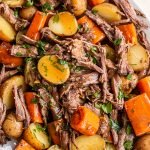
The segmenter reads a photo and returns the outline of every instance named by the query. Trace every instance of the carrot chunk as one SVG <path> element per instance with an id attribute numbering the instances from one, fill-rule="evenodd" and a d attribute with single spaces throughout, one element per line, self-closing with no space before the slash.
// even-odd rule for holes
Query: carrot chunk
<path id="1" fill-rule="evenodd" d="M 150 132 L 150 101 L 146 93 L 144 93 L 140 95 L 129 100 L 125 102 L 125 108 L 130 121 L 131 121 L 131 123 L 135 132 L 136 136 L 139 136 L 144 134 L 148 132 Z"/>
<path id="2" fill-rule="evenodd" d="M 76 130 L 85 135 L 93 135 L 98 131 L 100 119 L 99 118 L 96 114 L 89 109 L 83 106 L 82 106 L 80 107 L 79 107 L 77 111 L 72 115 L 71 122 L 71 127 Z"/>

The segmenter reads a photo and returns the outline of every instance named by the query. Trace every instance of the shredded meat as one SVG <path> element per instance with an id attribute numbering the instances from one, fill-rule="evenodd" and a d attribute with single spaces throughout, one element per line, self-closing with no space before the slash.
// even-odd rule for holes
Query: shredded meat
<path id="1" fill-rule="evenodd" d="M 28 47 L 30 48 L 25 48 L 21 45 L 13 45 L 11 49 L 11 55 L 19 57 L 37 57 L 38 53 L 38 51 L 36 47 L 32 46 Z"/>
<path id="2" fill-rule="evenodd" d="M 13 90 L 14 95 L 16 110 L 16 116 L 18 121 L 25 121 L 25 125 L 28 126 L 29 126 L 30 122 L 30 116 L 28 110 L 26 106 L 23 92 L 22 88 L 18 88 L 15 84 Z"/>
<path id="3" fill-rule="evenodd" d="M 37 43 L 38 42 L 34 40 L 28 37 L 29 36 L 22 35 L 21 38 L 22 41 L 35 46 Z"/>
<path id="4" fill-rule="evenodd" d="M 21 18 L 17 19 L 16 23 L 15 24 L 15 30 L 17 31 L 21 30 L 25 28 L 30 24 L 27 20 L 23 19 L 19 19 Z"/>
<path id="5" fill-rule="evenodd" d="M 60 0 L 40 0 L 40 3 L 43 5 L 46 3 L 50 4 L 50 6 L 54 7 L 54 8 L 58 6 L 60 4 Z"/>
<path id="6" fill-rule="evenodd" d="M 137 26 L 147 28 L 148 27 L 146 23 L 142 20 L 139 18 L 138 17 L 135 10 L 129 2 L 128 0 L 113 0 L 117 6 L 121 8 L 124 12 L 128 18 L 130 18 L 133 23 Z"/>
<path id="7" fill-rule="evenodd" d="M 126 136 L 126 133 L 125 128 L 123 128 L 119 131 L 118 136 L 119 140 L 117 146 L 117 150 L 125 150 L 124 145 L 125 140 Z"/>
<path id="8" fill-rule="evenodd" d="M 5 67 L 4 64 L 1 70 L 0 77 L 0 84 L 9 78 L 17 73 L 19 72 L 15 69 L 15 70 L 6 71 L 5 68 Z"/>
<path id="9" fill-rule="evenodd" d="M 6 113 L 6 107 L 3 103 L 2 99 L 0 97 L 0 127 L 2 126 L 4 119 L 5 121 Z"/>
<path id="10" fill-rule="evenodd" d="M 0 128 L 0 144 L 5 144 L 7 140 L 6 141 L 6 136 L 3 130 Z"/>

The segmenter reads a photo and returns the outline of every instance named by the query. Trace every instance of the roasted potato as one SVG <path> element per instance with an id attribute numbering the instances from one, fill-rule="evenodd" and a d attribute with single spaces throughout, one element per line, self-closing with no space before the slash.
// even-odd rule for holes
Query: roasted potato
<path id="1" fill-rule="evenodd" d="M 87 8 L 87 0 L 81 0 L 83 1 L 79 0 L 71 0 L 71 9 L 75 16 L 79 16 L 85 12 Z"/>
<path id="2" fill-rule="evenodd" d="M 4 41 L 9 42 L 13 41 L 15 38 L 16 33 L 13 27 L 1 16 L 0 17 L 0 40 Z"/>
<path id="3" fill-rule="evenodd" d="M 121 11 L 114 5 L 109 3 L 103 3 L 98 5 L 95 6 L 95 8 L 94 6 L 92 10 L 93 12 L 98 14 L 107 21 L 110 22 L 120 21 L 121 20 L 121 16 L 119 12 Z"/>
<path id="4" fill-rule="evenodd" d="M 75 34 L 77 32 L 78 26 L 76 18 L 69 12 L 62 12 L 60 13 L 59 13 L 50 18 L 49 23 L 49 27 L 52 32 L 59 36 L 71 36 Z"/>
<path id="5" fill-rule="evenodd" d="M 25 0 L 3 0 L 1 1 L 5 3 L 9 5 L 8 6 L 13 8 L 20 7 L 24 4 Z"/>
<path id="6" fill-rule="evenodd" d="M 90 150 L 88 149 L 93 150 L 105 150 L 105 143 L 104 139 L 100 136 L 99 135 L 89 136 L 82 135 L 78 137 L 75 139 L 76 146 L 78 147 L 78 150 Z M 77 149 L 74 145 L 73 143 L 72 145 L 72 149 L 70 150 L 77 150 Z"/>
<path id="7" fill-rule="evenodd" d="M 135 74 L 130 74 L 126 77 L 122 76 L 121 78 L 122 84 L 121 83 L 121 88 L 123 92 L 123 93 L 128 94 L 135 88 L 138 82 L 138 76 Z"/>
<path id="8" fill-rule="evenodd" d="M 40 124 L 36 123 L 31 123 L 28 128 L 24 131 L 24 135 L 23 136 L 26 141 L 32 146 L 36 149 L 45 149 L 49 148 L 50 144 L 50 140 L 46 133 Z"/>
<path id="9" fill-rule="evenodd" d="M 51 83 L 56 84 L 62 84 L 67 81 L 67 78 L 68 80 L 70 74 L 70 70 L 68 64 L 63 60 L 58 59 L 55 55 L 49 56 L 51 55 L 48 55 L 43 57 L 39 60 L 38 65 L 38 70 L 41 76 L 46 80 Z"/>
<path id="10" fill-rule="evenodd" d="M 5 81 L 0 87 L 0 97 L 2 97 L 3 101 L 4 104 L 6 105 L 7 109 L 11 109 L 13 108 L 15 103 L 14 102 L 13 92 L 12 92 L 14 85 L 19 86 L 17 87 L 22 86 L 23 90 L 25 90 L 25 86 L 24 77 L 21 75 L 17 75 L 15 76 L 14 76 Z"/>
<path id="11" fill-rule="evenodd" d="M 132 67 L 134 71 L 141 71 L 148 68 L 149 63 L 149 59 L 148 55 L 146 51 L 146 49 L 145 49 L 139 44 L 136 45 L 131 47 L 128 51 L 127 56 L 128 64 Z"/>
<path id="12" fill-rule="evenodd" d="M 139 138 L 135 144 L 134 150 L 150 150 L 150 134 L 146 135 L 145 135 Z"/>
<path id="13" fill-rule="evenodd" d="M 106 150 L 116 150 L 115 146 L 113 144 L 109 143 L 107 143 L 106 146 Z"/>
<path id="14" fill-rule="evenodd" d="M 115 50 L 108 45 L 106 45 L 108 44 L 104 45 L 104 47 L 106 50 L 106 58 L 111 60 L 114 61 L 115 59 Z"/>
<path id="15" fill-rule="evenodd" d="M 11 113 L 7 115 L 6 118 L 3 123 L 2 128 L 4 132 L 5 132 L 8 137 L 17 139 L 18 138 L 20 137 L 23 131 L 23 122 L 21 122 L 17 121 L 16 116 L 14 113 Z"/>
<path id="16" fill-rule="evenodd" d="M 27 8 L 23 8 L 19 11 L 21 12 L 19 13 L 22 18 L 27 20 L 31 20 L 33 17 L 37 9 L 35 6 L 32 6 Z"/>
<path id="17" fill-rule="evenodd" d="M 54 145 L 52 146 L 47 150 L 62 150 L 58 145 Z"/>

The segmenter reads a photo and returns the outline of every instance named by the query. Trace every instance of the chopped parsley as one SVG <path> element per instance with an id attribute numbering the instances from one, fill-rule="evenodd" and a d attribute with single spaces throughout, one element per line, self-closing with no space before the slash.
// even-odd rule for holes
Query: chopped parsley
<path id="1" fill-rule="evenodd" d="M 124 146 L 125 150 L 132 150 L 133 148 L 133 141 L 127 140 L 126 142 L 125 140 Z"/>
<path id="2" fill-rule="evenodd" d="M 32 58 L 30 57 L 26 57 L 25 59 L 25 63 L 26 62 L 32 61 Z"/>
<path id="3" fill-rule="evenodd" d="M 33 98 L 31 101 L 31 103 L 36 104 L 38 103 L 38 99 L 37 98 Z"/>
<path id="4" fill-rule="evenodd" d="M 26 7 L 30 7 L 34 5 L 34 4 L 33 0 L 27 0 L 24 5 Z"/>
<path id="5" fill-rule="evenodd" d="M 59 15 L 57 13 L 53 18 L 53 22 L 56 23 L 59 21 Z"/>
<path id="6" fill-rule="evenodd" d="M 121 44 L 122 40 L 123 39 L 119 38 L 117 39 L 113 42 L 115 46 L 119 46 Z"/>
<path id="7" fill-rule="evenodd" d="M 94 15 L 98 13 L 98 11 L 94 9 L 93 8 L 92 12 Z"/>
<path id="8" fill-rule="evenodd" d="M 39 131 L 44 132 L 46 129 L 46 127 L 42 127 L 40 124 L 36 124 L 36 127 L 37 131 L 38 131 L 41 132 Z"/>
<path id="9" fill-rule="evenodd" d="M 91 47 L 91 51 L 96 52 L 97 51 L 97 47 L 93 46 Z"/>
<path id="10" fill-rule="evenodd" d="M 37 43 L 38 51 L 39 55 L 44 55 L 46 42 L 42 41 L 38 41 Z"/>
<path id="11" fill-rule="evenodd" d="M 126 78 L 129 80 L 132 80 L 132 74 L 128 74 Z"/>
<path id="12" fill-rule="evenodd" d="M 68 64 L 65 60 L 59 59 L 58 58 L 58 63 L 62 65 L 64 65 Z"/>
<path id="13" fill-rule="evenodd" d="M 95 64 L 99 63 L 98 62 L 96 58 L 94 57 L 92 57 L 92 62 Z"/>
<path id="14" fill-rule="evenodd" d="M 50 10 L 53 10 L 54 9 L 52 5 L 47 2 L 43 5 L 42 6 L 42 11 L 46 13 Z"/>
<path id="15" fill-rule="evenodd" d="M 55 46 L 54 50 L 57 51 L 59 51 L 60 50 L 58 46 Z"/>
<path id="16" fill-rule="evenodd" d="M 105 103 L 107 104 L 103 104 L 102 103 L 101 108 L 103 111 L 104 112 L 107 114 L 111 113 L 112 111 L 112 104 L 110 103 Z"/>
<path id="17" fill-rule="evenodd" d="M 29 49 L 31 46 L 28 44 L 23 44 L 22 47 L 23 48 Z"/>
<path id="18" fill-rule="evenodd" d="M 126 132 L 129 136 L 131 134 L 132 130 L 132 129 L 131 125 L 128 124 L 126 128 Z"/>
<path id="19" fill-rule="evenodd" d="M 118 99 L 120 100 L 124 98 L 125 96 L 122 90 L 120 88 L 118 94 Z"/>
<path id="20" fill-rule="evenodd" d="M 110 119 L 110 124 L 111 128 L 117 131 L 121 130 L 120 129 L 120 128 L 119 124 L 117 120 L 114 120 Z"/>
<path id="21" fill-rule="evenodd" d="M 18 18 L 19 17 L 19 13 L 18 9 L 15 9 L 14 12 L 14 16 Z"/>
<path id="22" fill-rule="evenodd" d="M 22 53 L 20 52 L 18 52 L 17 51 L 16 56 L 21 57 L 22 55 Z"/>
<path id="23" fill-rule="evenodd" d="M 96 92 L 94 93 L 93 94 L 94 98 L 100 98 L 100 92 Z"/>
<path id="24" fill-rule="evenodd" d="M 82 26 L 80 23 L 78 26 L 78 30 L 79 30 L 83 27 Z"/>

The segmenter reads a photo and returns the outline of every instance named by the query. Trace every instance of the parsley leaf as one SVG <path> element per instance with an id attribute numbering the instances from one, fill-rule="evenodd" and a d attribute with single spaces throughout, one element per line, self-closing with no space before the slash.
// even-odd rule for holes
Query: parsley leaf
<path id="1" fill-rule="evenodd" d="M 19 14 L 18 9 L 15 9 L 14 12 L 14 16 L 18 18 L 19 16 Z"/>
<path id="2" fill-rule="evenodd" d="M 98 11 L 94 9 L 92 11 L 93 14 L 97 14 Z"/>
<path id="3" fill-rule="evenodd" d="M 107 104 L 103 104 L 102 103 L 101 108 L 106 114 L 108 114 L 112 112 L 112 104 L 110 103 L 105 103 Z"/>
<path id="4" fill-rule="evenodd" d="M 121 44 L 122 40 L 120 37 L 119 39 L 117 39 L 113 42 L 115 46 L 119 46 Z"/>
<path id="5" fill-rule="evenodd" d="M 96 52 L 97 51 L 97 47 L 93 46 L 91 47 L 91 51 Z"/>
<path id="6" fill-rule="evenodd" d="M 62 65 L 68 64 L 65 60 L 59 59 L 58 58 L 58 63 Z"/>
<path id="7" fill-rule="evenodd" d="M 46 42 L 40 41 L 39 40 L 37 44 L 38 50 L 39 55 L 43 55 L 45 51 L 45 48 Z"/>
<path id="8" fill-rule="evenodd" d="M 128 74 L 127 77 L 128 80 L 132 80 L 132 74 Z"/>
<path id="9" fill-rule="evenodd" d="M 125 140 L 124 146 L 125 150 L 132 150 L 133 146 L 133 141 L 127 140 L 126 142 Z"/>
<path id="10" fill-rule="evenodd" d="M 53 22 L 56 23 L 59 21 L 59 15 L 57 13 L 53 18 Z"/>
<path id="11" fill-rule="evenodd" d="M 30 7 L 34 5 L 34 4 L 33 0 L 27 0 L 24 5 L 26 7 Z"/>
<path id="12" fill-rule="evenodd" d="M 129 136 L 131 134 L 132 130 L 132 129 L 131 125 L 127 125 L 126 130 L 126 132 Z"/>
<path id="13" fill-rule="evenodd" d="M 18 52 L 17 51 L 16 56 L 21 57 L 22 55 L 22 53 L 20 52 Z"/>
<path id="14" fill-rule="evenodd" d="M 42 127 L 40 124 L 36 124 L 36 127 L 37 131 L 38 131 L 41 132 L 39 131 L 44 132 L 46 129 L 46 127 Z"/>
<path id="15" fill-rule="evenodd" d="M 120 129 L 120 128 L 119 124 L 117 120 L 114 120 L 110 119 L 110 124 L 111 128 L 117 131 L 121 130 Z"/>
<path id="16" fill-rule="evenodd" d="M 47 2 L 43 5 L 42 6 L 42 11 L 44 12 L 48 12 L 49 10 L 53 10 L 54 9 L 52 5 L 51 5 Z"/>
<path id="17" fill-rule="evenodd" d="M 118 99 L 120 100 L 124 98 L 125 97 L 123 92 L 120 88 L 118 94 Z"/>
<path id="18" fill-rule="evenodd" d="M 31 46 L 28 44 L 24 44 L 23 43 L 22 48 L 27 48 L 28 50 Z"/>
<path id="19" fill-rule="evenodd" d="M 38 103 L 38 99 L 37 98 L 33 98 L 31 101 L 31 103 L 37 104 Z"/>

